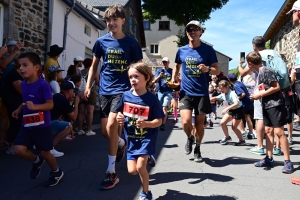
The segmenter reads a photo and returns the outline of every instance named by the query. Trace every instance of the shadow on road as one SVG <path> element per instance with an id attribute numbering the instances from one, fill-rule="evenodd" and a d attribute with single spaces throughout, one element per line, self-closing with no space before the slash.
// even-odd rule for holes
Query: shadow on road
<path id="1" fill-rule="evenodd" d="M 232 177 L 218 174 L 208 173 L 199 173 L 181 172 L 165 172 L 161 173 L 158 173 L 150 175 L 150 185 L 155 185 L 164 183 L 168 183 L 172 182 L 179 181 L 186 179 L 197 179 L 199 180 L 190 181 L 189 184 L 197 184 L 206 180 L 210 180 L 220 182 L 228 182 L 233 180 L 233 178 Z"/>
<path id="2" fill-rule="evenodd" d="M 237 198 L 223 195 L 219 195 L 205 196 L 197 196 L 179 192 L 180 191 L 172 190 L 168 189 L 166 194 L 164 196 L 160 196 L 155 199 L 160 200 L 171 200 L 169 199 L 176 200 L 181 200 L 185 199 L 194 200 L 199 199 L 206 200 L 234 200 Z"/>

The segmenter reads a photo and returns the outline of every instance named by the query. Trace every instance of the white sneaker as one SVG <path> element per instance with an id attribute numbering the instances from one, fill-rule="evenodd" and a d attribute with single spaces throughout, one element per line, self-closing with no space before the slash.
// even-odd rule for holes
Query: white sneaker
<path id="1" fill-rule="evenodd" d="M 82 135 L 87 134 L 82 130 L 78 130 L 77 134 L 80 135 Z"/>
<path id="2" fill-rule="evenodd" d="M 54 149 L 50 150 L 50 153 L 54 155 L 54 157 L 60 157 L 64 155 L 64 153 L 62 152 L 60 152 L 56 150 L 53 148 Z"/>
<path id="3" fill-rule="evenodd" d="M 290 146 L 291 145 L 293 144 L 293 138 L 288 138 L 288 142 Z"/>
<path id="4" fill-rule="evenodd" d="M 91 130 L 86 132 L 86 136 L 91 136 L 97 134 Z"/>
<path id="5" fill-rule="evenodd" d="M 246 131 L 244 132 L 242 132 L 243 139 L 247 139 L 248 132 Z"/>
<path id="6" fill-rule="evenodd" d="M 15 155 L 14 148 L 14 146 L 11 146 L 10 148 L 9 146 L 6 152 L 6 154 L 13 155 Z"/>

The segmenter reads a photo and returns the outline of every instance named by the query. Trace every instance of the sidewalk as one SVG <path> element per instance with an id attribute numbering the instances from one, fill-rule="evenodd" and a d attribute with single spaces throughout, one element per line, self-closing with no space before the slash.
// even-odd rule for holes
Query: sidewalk
<path id="1" fill-rule="evenodd" d="M 294 131 L 294 143 L 291 147 L 291 157 L 297 171 L 290 175 L 281 173 L 283 165 L 283 156 L 273 156 L 277 164 L 271 169 L 255 168 L 253 163 L 264 157 L 249 153 L 249 149 L 257 144 L 255 140 L 247 140 L 247 146 L 233 146 L 237 139 L 234 133 L 229 131 L 233 141 L 227 145 L 221 145 L 217 143 L 223 136 L 219 123 L 220 119 L 214 120 L 214 127 L 206 128 L 201 151 L 204 162 L 196 164 L 193 160 L 193 153 L 185 156 L 184 149 L 186 137 L 181 128 L 181 121 L 174 124 L 170 114 L 166 127 L 166 131 L 159 131 L 157 146 L 157 164 L 154 168 L 150 168 L 150 188 L 155 199 L 163 200 L 218 199 L 222 200 L 245 199 L 270 199 L 274 200 L 281 199 L 299 199 L 300 193 L 300 186 L 291 184 L 289 180 L 291 176 L 300 176 L 299 163 L 300 155 L 300 132 Z M 117 164 L 116 168 L 120 181 L 114 189 L 107 191 L 99 191 L 98 186 L 103 179 L 107 164 L 107 141 L 101 136 L 99 126 L 99 117 L 97 114 L 94 126 L 97 136 L 76 136 L 75 141 L 65 142 L 58 146 L 56 150 L 64 152 L 65 156 L 58 158 L 57 161 L 64 171 L 65 175 L 60 185 L 50 188 L 44 188 L 43 183 L 48 179 L 49 167 L 45 164 L 38 179 L 32 180 L 28 177 L 32 164 L 18 157 L 5 154 L 5 149 L 0 149 L 0 199 L 44 200 L 61 199 L 84 199 L 89 200 L 93 199 L 108 200 L 128 200 L 137 199 L 141 188 L 139 176 L 132 176 L 127 173 L 126 159 Z M 221 107 L 218 111 L 221 117 Z"/>

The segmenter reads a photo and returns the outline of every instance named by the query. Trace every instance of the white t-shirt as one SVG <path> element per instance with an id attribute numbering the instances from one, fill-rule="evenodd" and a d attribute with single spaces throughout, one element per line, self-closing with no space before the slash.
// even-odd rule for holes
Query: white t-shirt
<path id="1" fill-rule="evenodd" d="M 52 95 L 57 94 L 55 93 L 60 93 L 60 87 L 57 81 L 53 80 L 48 84 L 50 84 L 52 91 Z"/>
<path id="2" fill-rule="evenodd" d="M 229 89 L 227 94 L 223 93 L 221 93 L 221 94 L 217 96 L 219 100 L 226 101 L 227 101 L 229 105 L 235 104 L 233 103 L 236 101 L 238 101 L 238 106 L 235 108 L 234 109 L 240 108 L 242 105 L 241 101 L 239 101 L 238 97 L 235 92 L 235 91 L 230 90 Z"/>

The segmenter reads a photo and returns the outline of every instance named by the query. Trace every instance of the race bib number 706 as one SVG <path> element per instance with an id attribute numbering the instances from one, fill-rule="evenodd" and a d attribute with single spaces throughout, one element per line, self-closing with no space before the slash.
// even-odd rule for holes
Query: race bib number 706
<path id="1" fill-rule="evenodd" d="M 149 106 L 144 106 L 131 103 L 125 102 L 124 103 L 123 114 L 126 116 L 135 118 L 139 119 L 138 118 L 147 120 L 148 119 L 149 111 L 150 110 Z"/>

